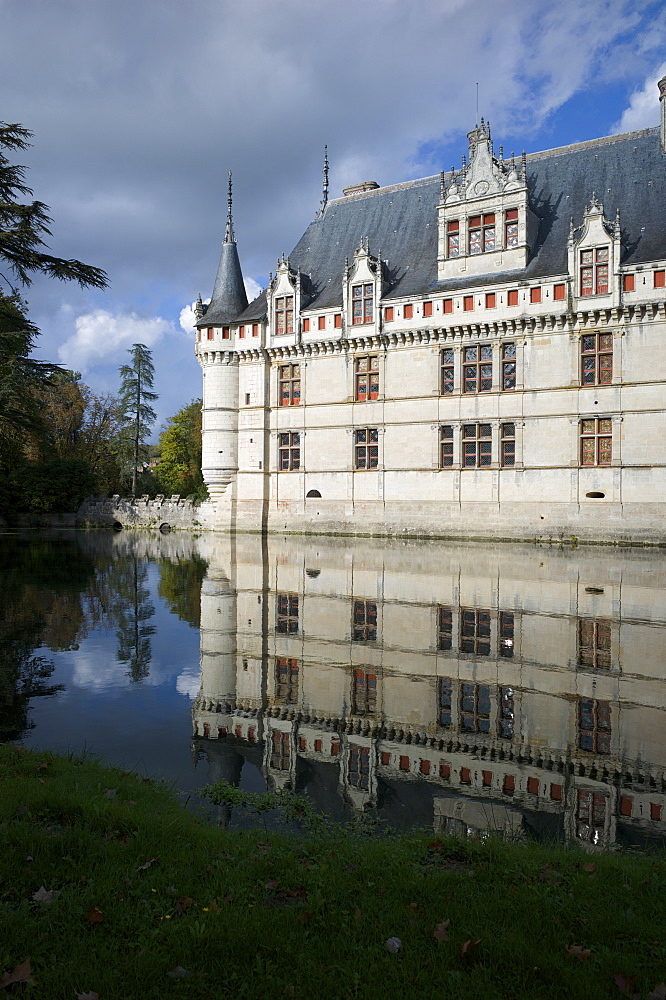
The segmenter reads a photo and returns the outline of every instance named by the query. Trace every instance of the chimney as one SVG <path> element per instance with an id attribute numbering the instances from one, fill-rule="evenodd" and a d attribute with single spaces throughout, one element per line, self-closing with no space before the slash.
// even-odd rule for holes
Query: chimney
<path id="1" fill-rule="evenodd" d="M 666 154 L 666 75 L 658 82 L 661 109 L 660 123 L 660 137 L 661 151 Z"/>

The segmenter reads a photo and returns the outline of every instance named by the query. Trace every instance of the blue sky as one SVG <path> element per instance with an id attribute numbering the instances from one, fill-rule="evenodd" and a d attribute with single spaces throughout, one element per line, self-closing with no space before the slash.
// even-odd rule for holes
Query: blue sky
<path id="1" fill-rule="evenodd" d="M 103 293 L 37 279 L 25 293 L 32 318 L 42 331 L 38 353 L 79 371 L 95 392 L 115 391 L 129 345 L 140 340 L 153 350 L 160 422 L 201 393 L 189 319 L 196 294 L 210 295 L 224 230 L 227 170 L 234 173 L 234 222 L 244 273 L 252 293 L 264 285 L 280 253 L 289 251 L 317 211 L 321 195 L 323 145 L 329 145 L 331 198 L 339 195 L 345 185 L 370 178 L 384 185 L 458 166 L 475 116 L 477 81 L 480 113 L 490 120 L 496 148 L 527 152 L 658 124 L 657 80 L 665 73 L 666 2 L 651 0 L 560 0 L 556 4 L 525 0 L 187 0 L 0 0 L 0 120 L 23 123 L 34 132 L 33 147 L 20 157 L 35 195 L 52 208 L 52 252 L 104 267 L 111 284 Z"/>

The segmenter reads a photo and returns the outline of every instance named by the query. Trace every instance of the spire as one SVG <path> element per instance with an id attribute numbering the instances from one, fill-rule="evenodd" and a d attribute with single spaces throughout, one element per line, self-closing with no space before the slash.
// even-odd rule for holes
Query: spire
<path id="1" fill-rule="evenodd" d="M 235 243 L 235 237 L 233 229 L 232 210 L 232 173 L 230 169 L 228 176 L 228 207 L 226 228 L 224 244 Z"/>
<path id="2" fill-rule="evenodd" d="M 324 152 L 323 177 L 323 192 L 319 210 L 317 214 L 316 218 L 321 218 L 325 212 L 328 200 L 329 184 L 329 163 L 327 153 L 327 145 L 324 145 Z"/>

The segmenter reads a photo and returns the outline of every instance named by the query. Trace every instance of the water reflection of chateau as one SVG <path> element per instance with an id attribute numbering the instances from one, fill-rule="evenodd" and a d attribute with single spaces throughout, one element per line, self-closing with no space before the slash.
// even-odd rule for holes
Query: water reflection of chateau
<path id="1" fill-rule="evenodd" d="M 195 734 L 208 757 L 211 776 L 237 781 L 245 758 L 260 766 L 271 785 L 305 791 L 334 814 L 375 806 L 394 826 L 417 822 L 448 830 L 496 828 L 515 833 L 526 827 L 597 845 L 666 835 L 666 675 L 662 558 L 646 552 L 564 551 L 518 546 L 377 543 L 373 541 L 236 536 L 206 540 L 209 569 L 201 594 L 201 689 L 193 710 Z"/>

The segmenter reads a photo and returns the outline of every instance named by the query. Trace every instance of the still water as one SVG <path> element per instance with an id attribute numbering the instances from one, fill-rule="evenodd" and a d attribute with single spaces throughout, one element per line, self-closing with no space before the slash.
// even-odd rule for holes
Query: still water
<path id="1" fill-rule="evenodd" d="M 208 781 L 224 778 L 249 790 L 292 787 L 337 819 L 368 811 L 399 829 L 415 824 L 465 834 L 491 829 L 512 836 L 558 837 L 599 847 L 666 840 L 666 566 L 663 552 L 354 539 L 92 532 L 0 536 L 0 738 L 63 752 L 87 749 L 111 763 L 167 779 L 186 795 Z"/>

